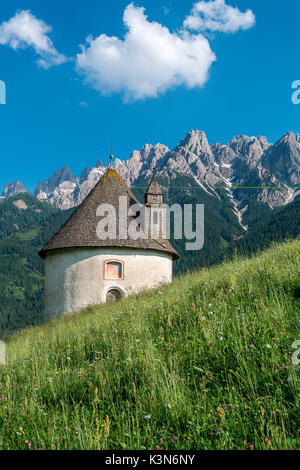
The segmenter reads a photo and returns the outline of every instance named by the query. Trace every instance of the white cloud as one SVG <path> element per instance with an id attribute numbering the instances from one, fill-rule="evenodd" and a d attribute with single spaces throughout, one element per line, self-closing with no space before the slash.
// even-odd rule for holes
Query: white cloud
<path id="1" fill-rule="evenodd" d="M 52 31 L 52 27 L 47 25 L 45 22 L 37 18 L 28 10 L 17 11 L 16 15 L 9 20 L 0 24 L 0 44 L 9 46 L 15 50 L 28 47 L 32 47 L 40 57 L 38 63 L 41 67 L 46 68 L 66 62 L 68 59 L 57 51 L 48 35 Z"/>
<path id="2" fill-rule="evenodd" d="M 127 31 L 123 40 L 116 37 L 112 37 L 102 34 L 96 38 L 88 37 L 86 46 L 81 46 L 81 53 L 77 55 L 77 70 L 85 76 L 87 81 L 104 95 L 115 93 L 123 93 L 125 101 L 156 97 L 171 87 L 181 85 L 191 88 L 203 86 L 206 82 L 211 65 L 216 59 L 208 41 L 202 34 L 195 35 L 183 30 L 179 33 L 171 33 L 168 28 L 158 23 L 148 21 L 144 8 L 129 4 L 125 10 L 123 20 Z"/>
<path id="3" fill-rule="evenodd" d="M 210 1 L 200 1 L 194 4 L 191 14 L 184 20 L 184 27 L 191 30 L 204 32 L 205 31 L 218 31 L 228 33 L 234 33 L 241 29 L 246 30 L 254 26 L 255 22 L 255 14 L 249 9 L 243 13 L 238 9 L 226 4 L 224 0 L 214 0 Z"/>

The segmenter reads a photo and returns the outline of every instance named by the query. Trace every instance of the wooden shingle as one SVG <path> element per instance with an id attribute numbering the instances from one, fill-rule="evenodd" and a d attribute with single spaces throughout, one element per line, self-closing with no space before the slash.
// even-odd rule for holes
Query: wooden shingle
<path id="1" fill-rule="evenodd" d="M 72 248 L 101 247 L 124 248 L 134 248 L 146 250 L 152 250 L 169 253 L 173 256 L 174 260 L 180 257 L 168 240 L 159 240 L 150 238 L 134 240 L 128 238 L 127 240 L 120 239 L 117 226 L 117 235 L 115 239 L 103 240 L 97 237 L 96 228 L 100 218 L 95 214 L 99 205 L 108 203 L 114 206 L 118 216 L 119 212 L 119 196 L 127 196 L 128 200 L 128 206 L 135 204 L 140 204 L 118 173 L 113 169 L 109 169 L 91 191 L 63 226 L 50 240 L 41 250 L 38 254 L 44 259 L 47 252 L 57 250 Z M 128 224 L 130 220 L 128 217 Z"/>

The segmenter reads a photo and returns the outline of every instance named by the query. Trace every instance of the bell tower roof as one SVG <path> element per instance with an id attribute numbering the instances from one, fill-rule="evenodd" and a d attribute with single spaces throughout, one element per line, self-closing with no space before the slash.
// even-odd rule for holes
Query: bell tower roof
<path id="1" fill-rule="evenodd" d="M 147 191 L 145 195 L 145 205 L 159 204 L 160 206 L 163 202 L 163 191 L 156 178 L 156 176 L 154 176 L 151 181 Z"/>
<path id="2" fill-rule="evenodd" d="M 156 195 L 163 195 L 163 192 L 160 185 L 159 184 L 156 178 L 156 176 L 155 175 L 152 179 L 150 184 L 146 193 L 147 196 L 147 194 Z"/>

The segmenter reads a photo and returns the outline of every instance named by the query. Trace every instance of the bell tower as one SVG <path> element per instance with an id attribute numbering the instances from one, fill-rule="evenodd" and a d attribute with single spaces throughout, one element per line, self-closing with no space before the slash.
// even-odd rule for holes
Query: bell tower
<path id="1" fill-rule="evenodd" d="M 161 188 L 157 181 L 156 177 L 154 176 L 151 181 L 150 185 L 145 195 L 145 206 L 154 204 L 157 205 L 161 205 L 162 203 L 163 193 Z"/>
<path id="2" fill-rule="evenodd" d="M 166 205 L 163 204 L 163 192 L 155 176 L 154 176 L 145 195 L 146 216 L 147 224 L 147 233 L 150 238 L 159 239 L 166 239 Z"/>

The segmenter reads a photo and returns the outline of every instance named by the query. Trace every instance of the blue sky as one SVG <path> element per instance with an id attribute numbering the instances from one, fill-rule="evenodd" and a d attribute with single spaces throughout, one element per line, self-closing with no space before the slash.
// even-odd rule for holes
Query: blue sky
<path id="1" fill-rule="evenodd" d="M 46 179 L 59 167 L 67 164 L 76 175 L 86 166 L 93 166 L 98 158 L 107 161 L 110 145 L 114 147 L 114 154 L 121 159 L 128 159 L 132 150 L 141 148 L 146 143 L 154 144 L 160 142 L 172 148 L 191 129 L 201 129 L 206 132 L 210 143 L 227 143 L 235 134 L 266 135 L 270 142 L 274 142 L 289 130 L 299 132 L 300 106 L 291 104 L 292 82 L 300 78 L 299 61 L 300 41 L 299 30 L 300 2 L 296 0 L 277 1 L 265 0 L 227 0 L 227 4 L 238 8 L 242 13 L 251 8 L 256 20 L 255 25 L 234 32 L 210 31 L 188 31 L 194 37 L 203 34 L 216 58 L 207 68 L 207 78 L 200 78 L 203 71 L 182 70 L 182 64 L 174 64 L 175 69 L 183 78 L 169 86 L 167 80 L 145 96 L 139 97 L 142 71 L 138 68 L 136 90 L 126 93 L 125 80 L 133 81 L 135 63 L 134 48 L 128 57 L 128 63 L 123 63 L 121 58 L 116 69 L 109 63 L 105 80 L 85 82 L 91 71 L 76 70 L 76 54 L 82 53 L 79 45 L 84 44 L 89 53 L 86 39 L 90 34 L 94 39 L 103 34 L 123 40 L 126 29 L 122 16 L 130 0 L 59 0 L 11 0 L 1 5 L 0 20 L 0 80 L 5 81 L 7 88 L 7 105 L 0 105 L 0 147 L 1 169 L 0 187 L 16 179 L 22 180 L 26 187 L 35 187 L 39 181 Z M 46 34 L 52 41 L 52 50 L 46 56 L 32 47 L 12 49 L 12 43 L 1 44 L 1 25 L 15 16 L 18 10 L 30 10 L 33 16 L 53 28 Z M 178 0 L 168 1 L 142 0 L 135 3 L 135 7 L 144 7 L 149 22 L 156 22 L 181 37 L 184 19 L 192 13 L 193 2 Z M 46 68 L 39 66 L 36 61 L 43 58 L 63 63 Z M 153 63 L 153 76 L 160 83 L 160 75 L 155 75 L 155 63 Z M 183 56 L 189 62 L 189 53 L 184 49 Z M 111 93 L 103 97 L 102 91 Z M 159 92 L 159 86 L 163 86 L 163 92 Z M 133 68 L 127 64 L 132 60 Z M 168 69 L 163 72 L 168 76 Z"/>

